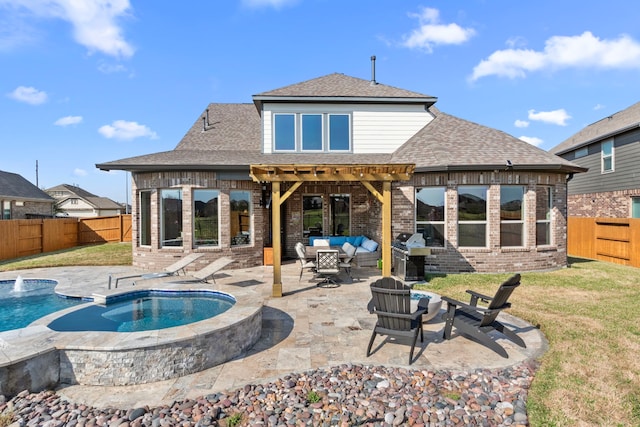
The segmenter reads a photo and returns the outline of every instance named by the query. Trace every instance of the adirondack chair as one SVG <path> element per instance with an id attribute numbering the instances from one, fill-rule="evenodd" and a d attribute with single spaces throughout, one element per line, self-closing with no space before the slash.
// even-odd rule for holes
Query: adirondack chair
<path id="1" fill-rule="evenodd" d="M 399 280 L 389 277 L 384 277 L 370 284 L 372 297 L 368 307 L 370 312 L 375 313 L 378 319 L 373 331 L 367 350 L 367 358 L 371 353 L 371 349 L 377 334 L 386 335 L 390 337 L 404 337 L 413 338 L 409 357 L 409 364 L 413 363 L 413 354 L 419 333 L 422 343 L 423 339 L 422 316 L 428 309 L 421 307 L 411 313 L 411 296 L 410 287 Z"/>
<path id="2" fill-rule="evenodd" d="M 442 299 L 448 303 L 447 311 L 442 315 L 445 322 L 444 339 L 452 339 L 452 329 L 454 325 L 458 331 L 478 341 L 508 359 L 507 351 L 488 335 L 495 330 L 501 333 L 519 346 L 526 348 L 524 341 L 514 332 L 495 319 L 502 310 L 512 307 L 508 300 L 512 293 L 520 284 L 520 275 L 516 274 L 500 285 L 494 297 L 487 296 L 470 290 L 465 291 L 471 295 L 470 303 L 467 304 L 442 295 Z M 479 300 L 488 305 L 487 307 L 478 306 Z"/>

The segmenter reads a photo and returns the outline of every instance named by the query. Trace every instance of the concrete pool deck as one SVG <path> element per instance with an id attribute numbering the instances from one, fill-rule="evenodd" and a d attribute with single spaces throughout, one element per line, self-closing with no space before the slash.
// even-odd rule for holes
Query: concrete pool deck
<path id="1" fill-rule="evenodd" d="M 284 263 L 282 271 L 283 298 L 271 298 L 272 267 L 232 269 L 233 265 L 216 275 L 216 283 L 203 286 L 232 294 L 244 289 L 257 292 L 264 300 L 262 315 L 262 334 L 254 346 L 234 359 L 203 371 L 164 381 L 128 386 L 61 386 L 57 391 L 64 399 L 97 407 L 123 407 L 156 406 L 217 392 L 235 389 L 247 384 L 265 383 L 293 372 L 300 372 L 347 363 L 407 367 L 417 369 L 465 371 L 506 368 L 541 356 L 547 348 L 546 339 L 536 327 L 507 314 L 501 315 L 503 321 L 513 327 L 526 343 L 528 348 L 523 349 L 503 338 L 498 341 L 508 352 L 509 358 L 505 359 L 487 348 L 460 335 L 448 341 L 442 339 L 443 323 L 438 316 L 424 324 L 425 338 L 423 343 L 418 342 L 414 362 L 408 366 L 409 344 L 385 342 L 383 337 L 376 338 L 371 356 L 366 358 L 366 348 L 377 317 L 366 310 L 370 296 L 369 283 L 379 278 L 379 270 L 372 268 L 354 268 L 352 274 L 357 279 L 352 282 L 342 274 L 343 283 L 337 288 L 318 288 L 310 273 L 305 273 L 299 282 L 299 263 Z M 0 273 L 0 279 L 15 279 L 17 275 L 27 278 L 46 278 L 59 280 L 59 292 L 78 295 L 89 295 L 107 290 L 108 275 L 122 276 L 135 274 L 139 271 L 131 267 L 77 267 L 43 268 Z M 11 337 L 19 336 L 23 339 L 30 334 L 25 329 L 0 333 L 0 353 L 11 346 Z M 41 335 L 34 331 L 33 340 L 42 340 Z M 119 287 L 132 287 L 129 282 Z"/>

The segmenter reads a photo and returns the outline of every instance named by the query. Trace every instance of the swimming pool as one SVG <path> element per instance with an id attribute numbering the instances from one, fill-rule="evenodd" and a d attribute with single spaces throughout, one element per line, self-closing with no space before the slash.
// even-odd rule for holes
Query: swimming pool
<path id="1" fill-rule="evenodd" d="M 185 325 L 214 317 L 229 310 L 236 302 L 231 295 L 214 291 L 181 291 L 159 290 L 143 290 L 127 293 L 107 298 L 106 305 L 91 304 L 86 307 L 75 310 L 57 318 L 47 325 L 52 330 L 62 332 L 97 331 L 126 332 L 135 332 L 162 329 Z"/>
<path id="2" fill-rule="evenodd" d="M 50 279 L 23 279 L 19 277 L 14 280 L 0 280 L 0 332 L 23 328 L 40 318 L 56 311 L 68 308 L 83 303 L 81 299 L 64 297 L 54 293 L 54 289 L 58 282 Z"/>

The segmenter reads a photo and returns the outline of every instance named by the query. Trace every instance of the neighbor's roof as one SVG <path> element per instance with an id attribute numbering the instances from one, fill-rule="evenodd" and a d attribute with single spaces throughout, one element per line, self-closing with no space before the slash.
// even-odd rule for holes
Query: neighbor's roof
<path id="1" fill-rule="evenodd" d="M 4 171 L 0 171 L 0 198 L 5 197 L 16 199 L 53 202 L 55 200 L 45 192 L 18 174 Z"/>
<path id="2" fill-rule="evenodd" d="M 210 104 L 194 123 L 174 150 L 123 159 L 95 165 L 100 169 L 137 171 L 184 170 L 246 170 L 252 164 L 364 164 L 415 163 L 416 170 L 493 169 L 504 167 L 509 159 L 517 169 L 526 166 L 531 169 L 562 170 L 573 172 L 585 169 L 505 133 L 442 113 L 432 106 L 428 109 L 436 117 L 392 154 L 325 153 L 321 155 L 300 153 L 262 153 L 262 122 L 256 107 L 251 104 Z M 332 74 L 327 76 L 263 93 L 255 97 L 280 97 L 294 103 L 296 97 L 325 97 L 332 98 L 332 102 L 352 102 L 351 98 L 360 95 L 362 99 L 387 97 L 403 103 L 407 98 L 427 103 L 436 98 L 384 85 L 371 85 L 369 81 L 338 74 Z M 339 94 L 347 94 L 340 99 Z"/>
<path id="3" fill-rule="evenodd" d="M 587 126 L 558 145 L 549 151 L 559 155 L 567 152 L 613 136 L 631 129 L 640 127 L 640 101 L 624 110 L 618 112 L 604 118 Z"/>
<path id="4" fill-rule="evenodd" d="M 66 184 L 62 184 L 45 190 L 48 192 L 59 191 L 68 191 L 74 194 L 75 196 L 83 199 L 95 208 L 100 209 L 108 209 L 112 210 L 117 209 L 122 209 L 122 206 L 116 202 L 106 197 L 101 197 L 87 191 L 77 186 Z M 76 197 L 71 196 L 67 196 L 57 200 L 65 200 Z"/>

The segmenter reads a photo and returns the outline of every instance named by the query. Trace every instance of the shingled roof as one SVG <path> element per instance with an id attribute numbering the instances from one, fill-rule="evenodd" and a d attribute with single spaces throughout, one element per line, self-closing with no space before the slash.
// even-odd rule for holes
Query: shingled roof
<path id="1" fill-rule="evenodd" d="M 100 209 L 120 209 L 123 207 L 116 202 L 106 197 L 101 197 L 87 191 L 77 186 L 66 184 L 63 184 L 47 189 L 48 192 L 61 191 L 65 190 L 73 193 L 76 197 L 80 197 L 95 208 Z M 71 198 L 75 198 L 73 195 L 62 199 L 63 200 Z"/>
<path id="2" fill-rule="evenodd" d="M 550 150 L 550 152 L 559 155 L 580 147 L 585 146 L 603 139 L 609 138 L 615 135 L 626 131 L 630 129 L 640 127 L 640 101 L 624 110 L 618 112 L 606 117 L 587 126 L 558 145 Z"/>
<path id="3" fill-rule="evenodd" d="M 4 171 L 0 171 L 0 198 L 9 198 L 23 200 L 43 201 L 54 202 L 53 198 L 23 177 L 18 174 Z"/>
<path id="4" fill-rule="evenodd" d="M 583 171 L 581 167 L 500 131 L 442 113 L 432 105 L 437 98 L 336 73 L 255 95 L 254 100 L 257 106 L 250 104 L 210 104 L 194 123 L 174 150 L 129 158 L 95 165 L 101 169 L 139 171 L 164 170 L 246 170 L 252 164 L 367 164 L 416 163 L 416 170 L 491 169 L 503 167 L 509 159 L 516 168 L 563 170 L 568 172 Z M 262 153 L 261 105 L 262 101 L 277 102 L 365 102 L 414 103 L 424 104 L 435 117 L 433 120 L 392 154 L 325 153 L 321 155 L 300 153 Z"/>

